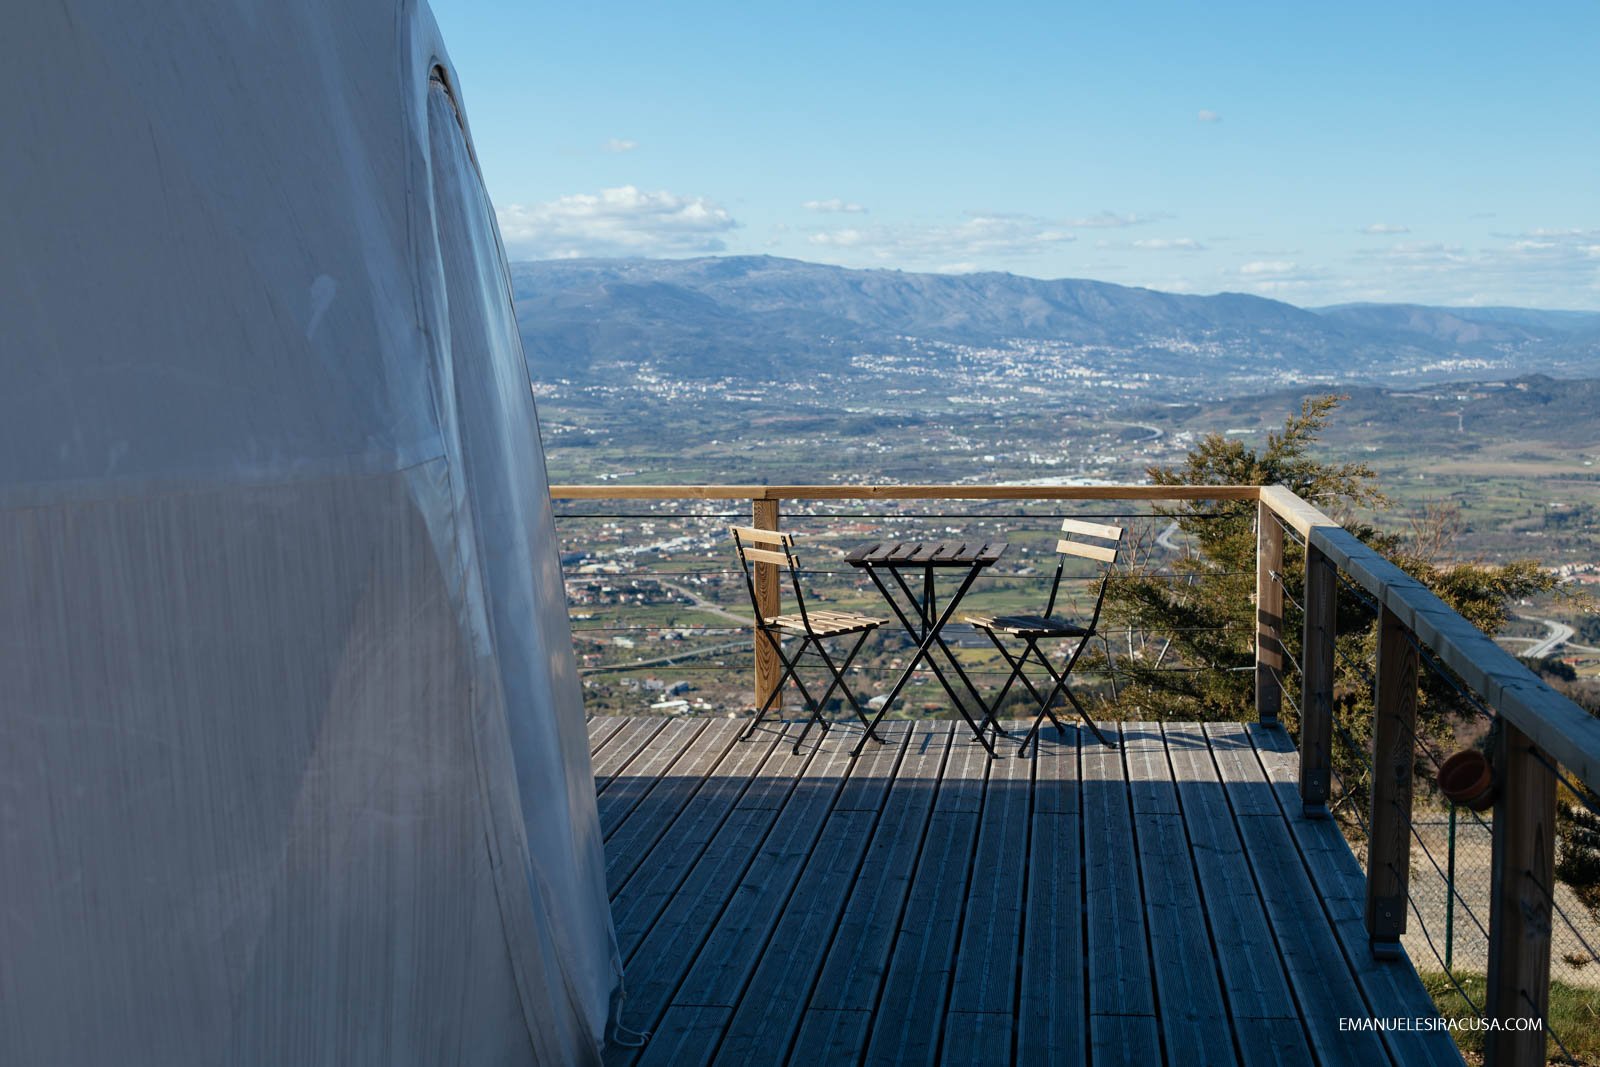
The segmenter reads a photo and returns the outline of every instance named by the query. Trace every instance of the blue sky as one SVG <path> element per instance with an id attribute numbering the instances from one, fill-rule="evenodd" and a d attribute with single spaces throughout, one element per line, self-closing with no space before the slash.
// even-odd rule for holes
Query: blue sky
<path id="1" fill-rule="evenodd" d="M 1600 309 L 1600 4 L 1587 0 L 1514 9 L 1511 4 L 1059 3 L 712 3 L 565 5 L 509 0 L 432 0 L 460 80 L 481 163 L 512 258 L 765 253 L 847 265 L 926 271 L 1002 270 L 1041 277 L 1083 277 L 1185 292 L 1248 291 L 1309 306 L 1362 299 Z"/>

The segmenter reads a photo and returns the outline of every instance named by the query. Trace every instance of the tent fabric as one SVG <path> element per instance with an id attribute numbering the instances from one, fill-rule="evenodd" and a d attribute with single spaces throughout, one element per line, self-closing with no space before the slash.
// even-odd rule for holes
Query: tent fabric
<path id="1" fill-rule="evenodd" d="M 408 2 L 73 0 L 10 11 L 0 158 L 0 1062 L 8 1064 L 577 1064 L 598 1062 L 621 967 L 607 903 L 601 836 L 537 421 L 512 311 L 505 258 L 474 158 L 459 85 L 426 5 Z"/>

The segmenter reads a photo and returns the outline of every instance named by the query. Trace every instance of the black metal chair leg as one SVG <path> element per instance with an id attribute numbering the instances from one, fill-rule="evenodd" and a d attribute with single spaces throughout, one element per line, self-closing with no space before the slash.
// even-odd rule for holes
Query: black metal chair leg
<path id="1" fill-rule="evenodd" d="M 1035 641 L 1030 643 L 1028 651 L 1032 653 L 1051 679 L 1065 688 L 1064 678 L 1058 677 L 1049 663 L 1048 659 Z M 1064 727 L 1060 720 L 1056 717 L 1050 705 L 1054 702 L 1053 694 L 1049 701 L 1040 700 L 1043 710 L 1057 730 L 1059 737 L 1064 737 Z M 1037 691 L 1029 687 L 1036 699 L 1040 699 Z M 1027 651 L 1022 658 L 1026 660 Z"/>
<path id="2" fill-rule="evenodd" d="M 826 703 L 836 685 L 850 704 L 854 712 L 866 728 L 866 735 L 881 744 L 888 743 L 875 733 L 873 726 L 845 681 L 843 676 L 864 644 L 871 631 L 863 631 L 849 651 L 841 664 L 836 668 L 819 643 L 819 648 L 828 667 L 833 672 L 835 681 L 824 695 L 822 702 Z"/>
<path id="3" fill-rule="evenodd" d="M 784 657 L 780 640 L 774 637 L 769 631 L 763 629 L 758 632 L 765 636 L 783 666 L 779 679 L 769 692 L 766 699 L 757 711 L 756 716 L 739 735 L 738 740 L 744 741 L 750 738 L 763 720 L 766 713 L 777 699 L 789 677 L 793 676 L 795 663 L 798 659 L 798 653 L 794 661 Z"/>
<path id="4" fill-rule="evenodd" d="M 1047 658 L 1037 651 L 1036 642 L 1030 642 L 1039 660 L 1054 681 L 1054 685 L 1045 699 L 1041 701 L 1033 725 L 1028 734 L 1036 743 L 1038 731 L 1044 719 L 1048 715 L 1064 736 L 1059 722 L 1049 710 L 1050 706 L 1061 693 L 1067 691 L 1065 679 L 1088 637 L 1084 638 L 1069 661 L 1067 667 L 1061 674 L 1057 674 L 1049 664 Z M 1026 748 L 1027 738 L 1019 749 L 1019 756 Z"/>
<path id="5" fill-rule="evenodd" d="M 819 725 L 824 736 L 829 729 L 829 725 L 823 716 L 821 705 L 814 701 L 798 673 L 792 673 L 793 680 L 801 693 L 802 697 L 810 708 L 811 712 L 793 746 L 793 751 L 798 755 L 801 747 L 812 725 Z M 801 654 L 808 645 L 813 644 L 821 651 L 820 640 L 808 635 L 802 645 Z"/>
<path id="6" fill-rule="evenodd" d="M 1018 663 L 991 630 L 985 630 L 992 643 L 1006 661 L 1011 671 L 991 705 L 993 709 L 997 714 L 1002 703 L 1019 676 L 1021 669 Z"/>
<path id="7" fill-rule="evenodd" d="M 1116 748 L 1116 743 L 1109 740 L 1101 731 L 1097 725 L 1082 706 L 1069 688 L 1064 688 L 1063 691 L 1085 723 L 1105 747 Z"/>
<path id="8" fill-rule="evenodd" d="M 1053 702 L 1058 695 L 1065 696 L 1098 740 L 1107 747 L 1116 748 L 1116 744 L 1108 739 L 1077 699 L 1066 682 L 1082 648 L 1081 644 L 1069 662 L 1067 668 L 1058 675 L 1046 664 L 1056 681 L 1056 685 L 1051 694 L 1049 701 Z M 1052 720 L 1060 727 L 1060 723 L 1051 715 Z"/>
<path id="9" fill-rule="evenodd" d="M 1026 666 L 1029 655 L 1033 655 L 1045 669 L 1052 679 L 1056 678 L 1047 660 L 1037 646 L 1037 638 L 1026 639 L 1027 645 L 1020 656 L 1012 660 L 1008 650 L 996 643 L 1013 667 L 1016 678 L 1020 679 L 1038 707 L 1043 707 L 1058 731 L 1062 731 L 1062 724 L 1049 709 L 1049 703 L 1053 702 L 1054 694 L 1047 700 L 1026 673 Z"/>
<path id="10" fill-rule="evenodd" d="M 1022 740 L 1018 749 L 1018 758 L 1025 757 L 1029 743 L 1034 743 L 1036 751 L 1038 732 L 1043 720 L 1043 715 L 1036 715 L 1034 722 Z"/>

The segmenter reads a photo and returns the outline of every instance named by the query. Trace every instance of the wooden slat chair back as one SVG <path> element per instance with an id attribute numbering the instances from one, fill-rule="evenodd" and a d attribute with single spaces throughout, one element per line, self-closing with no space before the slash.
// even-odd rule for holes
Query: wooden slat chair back
<path id="1" fill-rule="evenodd" d="M 808 608 L 800 575 L 801 569 L 794 551 L 795 536 L 791 533 L 734 525 L 730 530 L 745 579 L 759 640 L 767 641 L 782 665 L 781 675 L 740 737 L 746 740 L 753 734 L 787 682 L 792 680 L 800 691 L 810 714 L 793 746 L 797 753 L 813 723 L 819 725 L 825 734 L 831 726 L 821 713 L 837 688 L 876 741 L 880 739 L 870 730 L 869 719 L 843 678 L 870 633 L 884 621 L 858 613 Z M 762 563 L 783 568 L 794 596 L 797 613 L 765 614 L 757 593 L 754 568 Z M 809 650 L 816 651 L 832 678 L 820 701 L 814 700 L 798 672 L 799 659 Z M 830 638 L 857 635 L 842 662 L 836 665 L 823 642 Z M 800 637 L 800 646 L 791 657 L 784 652 L 783 636 Z"/>
<path id="2" fill-rule="evenodd" d="M 1125 527 L 1068 518 L 1062 520 L 1061 531 L 1068 536 L 1057 540 L 1055 550 L 1059 556 L 1042 613 L 1038 616 L 1018 615 L 1005 616 L 971 615 L 964 620 L 986 633 L 1012 669 L 993 705 L 997 710 L 1014 683 L 1021 681 L 1039 706 L 1033 723 L 1018 751 L 1024 753 L 1029 743 L 1035 741 L 1043 721 L 1047 716 L 1061 733 L 1063 726 L 1050 707 L 1058 697 L 1065 696 L 1100 742 L 1114 748 L 1069 688 L 1066 682 L 1090 640 L 1100 635 L 1098 627 L 1115 562 L 1122 547 Z M 1055 617 L 1055 610 L 1069 557 L 1104 563 L 1091 615 L 1085 624 Z M 1041 641 L 1077 638 L 1077 643 L 1064 667 L 1058 672 L 1038 648 Z M 1043 667 L 1055 684 L 1044 696 L 1025 673 L 1030 660 Z M 1014 655 L 1001 638 L 1013 638 L 1025 643 L 1021 655 Z"/>
<path id="3" fill-rule="evenodd" d="M 1065 538 L 1057 540 L 1056 551 L 1059 557 L 1043 616 L 1048 617 L 1052 615 L 1064 574 L 1066 561 L 1069 556 L 1094 560 L 1107 565 L 1102 574 L 1089 628 L 1094 629 L 1098 621 L 1111 574 L 1125 533 L 1124 527 L 1067 518 L 1062 521 L 1061 532 L 1096 539 L 1107 544 Z"/>

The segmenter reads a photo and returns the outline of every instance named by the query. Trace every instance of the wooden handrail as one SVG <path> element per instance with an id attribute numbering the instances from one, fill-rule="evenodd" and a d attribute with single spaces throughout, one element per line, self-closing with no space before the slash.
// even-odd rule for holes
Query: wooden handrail
<path id="1" fill-rule="evenodd" d="M 1370 594 L 1468 685 L 1486 705 L 1502 715 L 1592 789 L 1600 791 L 1600 721 L 1536 677 L 1524 664 L 1447 605 L 1437 595 L 1313 506 L 1279 485 L 1262 488 L 1260 500 Z"/>
<path id="2" fill-rule="evenodd" d="M 1315 573 L 1337 567 L 1379 601 L 1379 645 L 1375 685 L 1373 781 L 1369 827 L 1365 922 L 1372 954 L 1381 958 L 1397 955 L 1407 919 L 1415 723 L 1419 646 L 1425 646 L 1496 711 L 1500 733 L 1496 762 L 1500 793 L 1494 808 L 1486 1015 L 1502 1025 L 1484 1039 L 1488 1067 L 1532 1067 L 1545 1063 L 1546 1031 L 1523 1029 L 1512 1021 L 1547 1017 L 1555 857 L 1557 761 L 1594 789 L 1600 789 L 1600 722 L 1556 692 L 1424 586 L 1304 500 L 1279 486 L 1262 489 L 1259 501 L 1303 537 L 1307 546 L 1306 627 L 1302 672 L 1305 683 L 1301 740 L 1302 796 L 1318 767 L 1310 756 L 1326 735 L 1326 723 L 1311 689 L 1331 669 L 1333 634 L 1312 626 Z M 1326 605 L 1333 591 L 1324 587 L 1320 600 Z"/>

